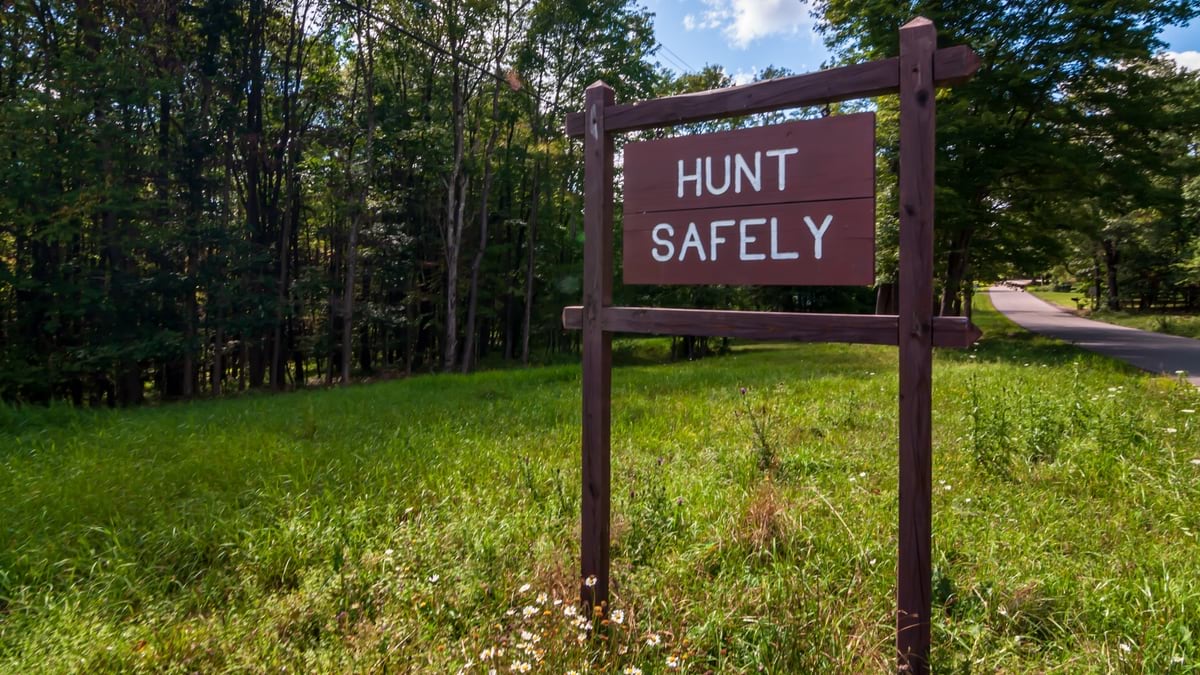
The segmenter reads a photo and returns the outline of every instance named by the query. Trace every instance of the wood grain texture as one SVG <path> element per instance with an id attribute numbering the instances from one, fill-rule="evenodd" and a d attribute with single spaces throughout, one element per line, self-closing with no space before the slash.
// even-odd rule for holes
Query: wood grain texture
<path id="1" fill-rule="evenodd" d="M 725 337 L 758 340 L 809 342 L 837 342 L 861 344 L 898 345 L 898 317 L 894 315 L 849 315 L 635 307 L 608 307 L 603 315 L 602 326 L 605 331 L 618 333 Z M 933 345 L 938 347 L 966 348 L 980 337 L 980 330 L 963 317 L 935 317 L 932 323 Z M 578 330 L 582 328 L 583 307 L 569 306 L 562 311 L 563 329 Z"/>
<path id="2" fill-rule="evenodd" d="M 786 108 L 822 104 L 895 92 L 899 85 L 899 58 L 891 58 L 872 62 L 839 67 L 807 74 L 773 79 L 744 85 L 656 99 L 648 101 L 614 106 L 607 114 L 607 128 L 614 133 L 683 123 L 705 121 L 723 117 L 764 112 Z M 979 60 L 968 46 L 957 46 L 937 51 L 936 85 L 944 86 L 960 82 L 970 77 L 979 68 Z M 566 134 L 571 137 L 583 137 L 585 124 L 584 112 L 574 112 L 566 115 Z"/>
<path id="3" fill-rule="evenodd" d="M 875 269 L 875 207 L 874 198 L 705 209 L 687 211 L 625 214 L 623 221 L 623 279 L 626 284 L 682 285 L 689 284 L 768 285 L 873 285 Z M 700 245 L 683 247 L 691 231 Z M 664 256 L 669 250 L 669 260 L 655 260 L 654 253 Z M 819 258 L 815 233 L 820 232 Z M 742 259 L 743 248 L 747 258 L 762 256 L 762 259 Z"/>
<path id="4" fill-rule="evenodd" d="M 899 343 L 899 499 L 896 640 L 898 666 L 904 673 L 929 673 L 930 626 L 931 474 L 931 428 L 935 117 L 934 58 L 936 30 L 932 22 L 920 16 L 900 29 L 900 130 L 899 189 L 900 219 L 898 331 Z"/>
<path id="5" fill-rule="evenodd" d="M 606 127 L 605 115 L 613 101 L 613 89 L 598 81 L 586 89 L 585 104 L 589 116 L 584 144 L 585 201 L 584 208 L 584 260 L 582 334 L 583 363 L 582 372 L 582 433 L 581 560 L 580 597 L 585 605 L 607 605 L 609 595 L 611 379 L 611 333 L 605 332 L 602 324 L 605 308 L 612 302 L 613 168 L 613 140 Z M 585 583 L 590 577 L 596 577 L 593 586 Z"/>
<path id="6" fill-rule="evenodd" d="M 631 143 L 624 145 L 623 174 L 623 214 L 748 205 L 874 197 L 875 188 L 875 113 L 860 113 L 721 132 Z M 781 148 L 785 153 L 766 154 Z"/>

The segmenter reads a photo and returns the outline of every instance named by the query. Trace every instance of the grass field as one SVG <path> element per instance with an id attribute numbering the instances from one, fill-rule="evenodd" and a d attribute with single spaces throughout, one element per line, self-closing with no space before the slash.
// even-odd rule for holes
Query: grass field
<path id="1" fill-rule="evenodd" d="M 0 410 L 0 672 L 489 672 L 635 672 L 883 673 L 892 661 L 896 519 L 896 356 L 893 348 L 829 345 L 740 345 L 732 355 L 689 363 L 624 365 L 613 372 L 614 604 L 622 621 L 588 627 L 569 614 L 576 584 L 579 487 L 579 368 L 563 366 L 462 376 L 429 376 L 354 388 L 164 406 L 130 411 Z M 987 335 L 972 351 L 939 351 L 934 374 L 934 672 L 1196 673 L 1200 664 L 1200 394 L 1176 380 L 1146 376 L 1100 357 L 1020 332 L 983 306 L 975 316 Z"/>
<path id="2" fill-rule="evenodd" d="M 1108 311 L 1104 309 L 1092 312 L 1090 301 L 1080 292 L 1060 292 L 1036 288 L 1031 291 L 1038 297 L 1082 316 L 1111 323 L 1150 331 L 1200 339 L 1200 315 L 1180 313 Z M 1080 310 L 1072 298 L 1080 298 L 1084 304 L 1084 309 Z"/>

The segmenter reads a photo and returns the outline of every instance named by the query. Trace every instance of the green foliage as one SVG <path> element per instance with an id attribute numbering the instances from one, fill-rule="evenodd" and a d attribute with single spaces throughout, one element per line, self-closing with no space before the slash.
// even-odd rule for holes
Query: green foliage
<path id="1" fill-rule="evenodd" d="M 815 8 L 826 43 L 848 63 L 894 56 L 898 50 L 898 27 L 917 15 L 927 16 L 937 25 L 940 46 L 968 44 L 983 61 L 975 78 L 938 93 L 937 221 L 938 273 L 943 283 L 943 313 L 958 313 L 960 282 L 1012 274 L 1032 275 L 1069 255 L 1076 243 L 1070 233 L 1081 233 L 1096 248 L 1101 237 L 1093 234 L 1109 217 L 1125 217 L 1135 208 L 1162 209 L 1161 228 L 1181 226 L 1173 205 L 1179 201 L 1180 182 L 1196 175 L 1194 148 L 1173 145 L 1168 138 L 1195 138 L 1196 78 L 1154 59 L 1163 46 L 1156 36 L 1165 25 L 1185 23 L 1200 11 L 1194 3 L 1149 0 L 1099 8 L 1090 2 L 901 2 L 886 0 L 822 0 Z M 884 157 L 895 156 L 895 103 L 892 96 L 879 99 L 880 139 Z M 893 180 L 881 171 L 883 187 Z M 891 278 L 891 270 L 883 269 L 880 278 Z"/>

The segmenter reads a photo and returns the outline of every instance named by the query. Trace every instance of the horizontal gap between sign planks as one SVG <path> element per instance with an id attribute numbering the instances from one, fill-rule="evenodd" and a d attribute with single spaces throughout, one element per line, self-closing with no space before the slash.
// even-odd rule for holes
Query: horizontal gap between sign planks
<path id="1" fill-rule="evenodd" d="M 612 307 L 603 308 L 600 321 L 602 329 L 608 332 L 726 337 L 759 340 L 780 340 L 806 342 L 835 342 L 888 345 L 898 345 L 898 316 L 892 315 L 822 314 L 668 308 Z M 972 345 L 982 334 L 966 317 L 934 317 L 932 324 L 932 340 L 935 347 L 963 348 Z M 582 327 L 582 307 L 569 305 L 563 309 L 562 320 L 564 329 L 577 330 Z"/>
<path id="2" fill-rule="evenodd" d="M 774 200 L 768 199 L 761 201 L 757 201 L 753 204 L 748 206 L 756 207 L 761 206 L 772 206 L 790 204 L 802 205 L 865 199 L 873 199 L 875 195 L 871 192 L 860 196 L 849 196 L 824 199 L 813 199 L 801 200 L 782 198 Z M 622 210 L 626 214 L 664 214 L 694 212 L 733 208 L 738 208 L 739 205 L 712 205 L 683 208 L 672 208 L 646 209 L 634 211 Z"/>
<path id="3" fill-rule="evenodd" d="M 661 98 L 637 103 L 608 106 L 605 115 L 605 131 L 610 132 L 630 131 L 684 123 L 705 121 L 735 115 L 745 115 L 787 108 L 822 104 L 897 92 L 899 85 L 899 58 L 894 58 L 839 67 L 807 74 L 774 79 L 738 86 Z M 979 68 L 979 58 L 968 46 L 960 45 L 938 50 L 934 56 L 934 78 L 936 86 L 950 86 L 967 80 Z M 574 112 L 566 115 L 567 136 L 582 137 L 584 133 L 584 113 Z"/>

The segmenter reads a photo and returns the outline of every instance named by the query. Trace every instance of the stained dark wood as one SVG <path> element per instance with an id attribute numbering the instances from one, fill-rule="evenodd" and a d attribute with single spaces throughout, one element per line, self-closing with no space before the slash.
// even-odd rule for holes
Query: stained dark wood
<path id="1" fill-rule="evenodd" d="M 899 58 L 890 58 L 877 61 L 840 67 L 802 75 L 773 79 L 740 86 L 687 94 L 616 106 L 607 115 L 608 130 L 613 133 L 740 115 L 868 97 L 895 92 L 899 84 Z M 967 46 L 957 46 L 937 51 L 936 84 L 944 86 L 960 82 L 970 77 L 979 67 L 979 58 Z M 567 114 L 565 129 L 569 137 L 583 137 L 585 122 L 583 111 Z"/>
<path id="2" fill-rule="evenodd" d="M 586 605 L 606 605 L 609 595 L 611 375 L 611 333 L 605 331 L 602 324 L 605 308 L 612 302 L 613 168 L 613 140 L 606 126 L 606 114 L 614 100 L 613 89 L 598 81 L 586 89 L 585 104 L 588 115 L 587 134 L 584 139 L 585 198 L 584 207 L 584 264 L 582 330 L 583 367 L 582 372 L 582 486 L 581 509 L 581 599 Z"/>
<path id="3" fill-rule="evenodd" d="M 585 113 L 568 116 L 569 134 L 585 137 L 585 241 L 584 306 L 564 309 L 564 327 L 583 329 L 583 478 L 581 568 L 584 579 L 595 576 L 594 584 L 580 584 L 583 601 L 603 603 L 608 599 L 610 478 L 611 333 L 616 331 L 812 341 L 840 341 L 898 345 L 900 358 L 899 527 L 896 635 L 898 669 L 907 673 L 927 673 L 930 641 L 931 409 L 932 347 L 937 346 L 965 347 L 980 337 L 979 330 L 963 318 L 933 318 L 934 86 L 961 82 L 977 70 L 979 59 L 965 46 L 937 51 L 935 29 L 931 22 L 920 17 L 901 28 L 899 58 L 716 91 L 619 106 L 613 105 L 612 90 L 600 82 L 588 88 Z M 612 133 L 887 93 L 900 92 L 900 294 L 898 315 L 817 315 L 611 307 Z"/>
<path id="4" fill-rule="evenodd" d="M 738 130 L 632 143 L 624 145 L 623 170 L 624 214 L 732 206 L 873 197 L 875 190 L 875 113 L 857 113 Z M 782 150 L 784 154 L 766 154 Z"/>
<path id="5" fill-rule="evenodd" d="M 603 312 L 602 329 L 614 333 L 706 336 L 762 340 L 809 342 L 837 342 L 863 344 L 898 345 L 898 319 L 896 315 L 865 315 L 821 314 L 634 307 L 609 307 Z M 934 317 L 932 324 L 932 342 L 935 347 L 965 348 L 981 337 L 980 330 L 963 317 Z M 562 322 L 564 329 L 577 330 L 582 328 L 583 307 L 569 306 L 563 309 Z"/>
<path id="6" fill-rule="evenodd" d="M 704 209 L 687 211 L 625 214 L 623 221 L 623 276 L 625 284 L 834 285 L 873 286 L 875 267 L 875 204 L 873 198 Z M 694 231 L 701 247 L 685 246 L 689 231 Z M 761 255 L 764 259 L 741 259 L 743 244 L 747 258 Z M 654 253 L 664 256 L 671 251 L 669 260 L 655 260 Z M 815 231 L 821 233 L 819 259 Z M 713 246 L 714 232 L 718 243 Z"/>
<path id="7" fill-rule="evenodd" d="M 896 641 L 898 665 L 905 673 L 928 674 L 930 645 L 931 453 L 934 179 L 935 121 L 934 57 L 937 31 L 930 20 L 918 17 L 900 29 L 900 125 L 899 196 L 900 209 L 899 310 L 899 501 Z"/>

